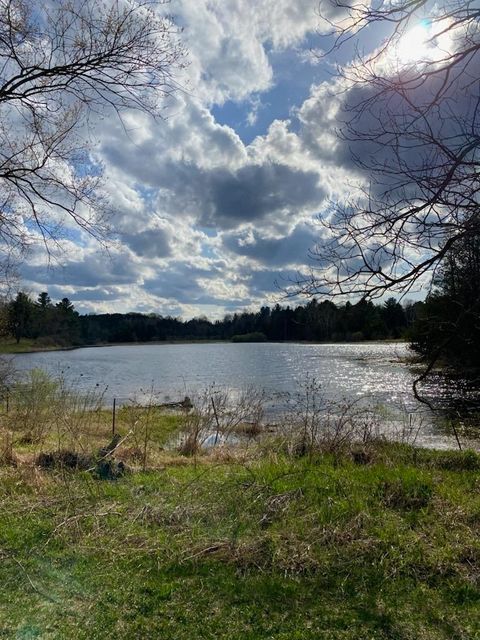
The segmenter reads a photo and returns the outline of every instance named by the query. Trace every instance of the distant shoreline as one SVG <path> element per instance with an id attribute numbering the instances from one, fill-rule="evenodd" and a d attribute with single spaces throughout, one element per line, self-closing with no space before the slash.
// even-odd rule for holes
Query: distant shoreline
<path id="1" fill-rule="evenodd" d="M 116 347 L 121 346 L 131 347 L 140 346 L 158 345 L 203 344 L 296 344 L 326 345 L 333 344 L 337 345 L 342 344 L 356 345 L 365 344 L 383 344 L 394 343 L 405 344 L 409 341 L 402 339 L 382 339 L 380 340 L 342 341 L 302 341 L 298 340 L 278 341 L 273 340 L 258 342 L 257 341 L 236 343 L 229 340 L 162 340 L 142 342 L 125 342 L 103 343 L 63 346 L 47 346 L 43 347 L 32 344 L 27 344 L 21 341 L 19 345 L 13 342 L 5 343 L 0 343 L 0 355 L 18 355 L 36 353 L 44 353 L 54 351 L 69 351 L 87 348 Z"/>

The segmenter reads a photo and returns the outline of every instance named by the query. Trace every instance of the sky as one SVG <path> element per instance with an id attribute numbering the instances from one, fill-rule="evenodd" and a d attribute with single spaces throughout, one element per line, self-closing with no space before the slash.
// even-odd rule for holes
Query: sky
<path id="1" fill-rule="evenodd" d="M 165 105 L 163 119 L 157 121 L 139 112 L 124 113 L 121 120 L 111 113 L 90 121 L 89 139 L 93 141 L 92 159 L 104 166 L 104 188 L 109 198 L 113 235 L 106 252 L 94 239 L 72 228 L 55 260 L 48 262 L 41 246 L 34 247 L 21 270 L 22 288 L 35 296 L 47 289 L 53 300 L 68 296 L 80 312 L 150 312 L 187 318 L 204 314 L 213 320 L 231 312 L 282 302 L 282 287 L 313 266 L 308 253 L 323 236 L 319 218 L 327 214 L 331 201 L 346 198 L 358 179 L 350 157 L 336 136 L 338 100 L 334 65 L 347 63 L 352 52 L 346 48 L 332 57 L 318 54 L 329 47 L 328 24 L 320 17 L 314 0 L 172 0 L 168 10 L 183 29 L 181 38 L 188 52 L 188 66 L 176 77 L 180 88 Z"/>

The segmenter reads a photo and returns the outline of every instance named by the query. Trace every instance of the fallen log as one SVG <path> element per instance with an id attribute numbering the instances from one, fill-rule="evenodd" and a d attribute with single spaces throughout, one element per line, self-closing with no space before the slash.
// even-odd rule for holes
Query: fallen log
<path id="1" fill-rule="evenodd" d="M 179 408 L 187 410 L 193 409 L 193 405 L 191 399 L 187 396 L 185 396 L 185 397 L 182 401 L 162 403 L 156 406 L 163 408 Z"/>

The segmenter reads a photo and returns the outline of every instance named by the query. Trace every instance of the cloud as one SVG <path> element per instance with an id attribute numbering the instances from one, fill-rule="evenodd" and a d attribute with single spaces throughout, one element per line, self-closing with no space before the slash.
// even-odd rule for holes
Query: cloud
<path id="1" fill-rule="evenodd" d="M 43 267 L 37 264 L 23 264 L 21 268 L 21 275 L 23 279 L 33 282 L 41 282 L 44 286 L 59 285 L 57 286 L 68 285 L 75 287 L 95 287 L 100 285 L 133 284 L 138 282 L 141 277 L 141 265 L 133 259 L 133 255 L 124 250 L 111 256 L 97 255 L 86 253 L 79 259 L 65 260 L 61 267 L 49 268 Z"/>
<path id="2" fill-rule="evenodd" d="M 84 302 L 113 302 L 119 300 L 126 295 L 123 287 L 110 287 L 84 288 L 62 287 L 54 285 L 49 287 L 49 293 L 52 300 L 55 300 L 67 297 L 76 304 L 77 301 Z"/>
<path id="3" fill-rule="evenodd" d="M 265 153 L 248 158 L 246 150 L 240 152 L 236 145 L 230 146 L 232 136 L 225 135 L 223 129 L 214 140 L 192 134 L 188 153 L 181 154 L 182 158 L 172 157 L 172 152 L 162 153 L 164 143 L 152 142 L 133 148 L 115 146 L 107 151 L 106 156 L 115 169 L 110 171 L 113 185 L 120 181 L 125 191 L 125 180 L 146 185 L 154 190 L 154 209 L 171 220 L 187 216 L 197 224 L 210 227 L 229 228 L 251 221 L 261 222 L 267 217 L 274 224 L 287 216 L 299 216 L 307 209 L 315 212 L 326 197 L 326 188 L 321 184 L 322 178 L 312 165 L 305 168 L 300 162 L 295 167 L 274 150 L 270 157 Z M 147 226 L 149 213 L 141 214 L 122 209 L 129 201 L 117 204 L 117 228 L 129 239 L 129 226 L 138 226 L 141 218 Z M 205 148 L 209 149 L 209 161 L 195 159 L 205 155 Z M 146 157 L 154 159 L 146 166 L 142 159 Z M 229 148 L 221 147 L 228 140 Z M 182 142 L 181 138 L 177 142 L 178 150 Z M 143 233 L 143 229 L 137 229 L 136 233 Z"/>
<path id="4" fill-rule="evenodd" d="M 251 108 L 246 117 L 246 124 L 251 127 L 252 127 L 257 123 L 259 112 L 264 106 L 261 101 L 261 99 L 257 96 L 253 96 L 250 102 Z"/>
<path id="5" fill-rule="evenodd" d="M 174 300 L 182 304 L 194 305 L 237 304 L 242 301 L 242 288 L 231 281 L 229 286 L 225 288 L 225 281 L 228 271 L 226 263 L 222 261 L 204 261 L 203 265 L 199 266 L 180 262 L 170 264 L 168 271 L 160 272 L 154 277 L 146 280 L 144 284 L 145 290 L 160 298 L 169 301 Z"/>
<path id="6" fill-rule="evenodd" d="M 175 5 L 177 19 L 183 28 L 186 45 L 190 53 L 191 64 L 188 70 L 189 87 L 205 102 L 222 104 L 226 101 L 247 99 L 252 93 L 266 91 L 272 84 L 274 80 L 268 54 L 270 49 L 278 50 L 300 45 L 308 33 L 331 30 L 328 21 L 320 18 L 315 3 L 310 0 L 298 0 L 294 3 L 289 0 L 264 0 L 248 2 L 244 0 L 181 0 Z M 329 14 L 326 19 L 346 14 L 343 8 L 331 3 L 327 10 Z"/>
<path id="7" fill-rule="evenodd" d="M 253 299 L 257 301 L 268 302 L 269 304 L 280 302 L 284 296 L 283 288 L 298 276 L 296 270 L 280 269 L 252 269 L 250 268 L 242 270 L 242 273 L 247 281 L 249 290 Z"/>
<path id="8" fill-rule="evenodd" d="M 105 187 L 112 212 L 111 223 L 116 241 L 110 248 L 110 256 L 100 255 L 88 237 L 72 238 L 60 260 L 62 267 L 43 269 L 36 253 L 22 269 L 22 278 L 39 291 L 47 288 L 58 295 L 64 290 L 83 310 L 175 310 L 187 315 L 208 308 L 212 315 L 221 315 L 222 310 L 258 304 L 276 291 L 275 280 L 306 264 L 308 248 L 314 243 L 319 229 L 311 222 L 326 208 L 328 199 L 346 190 L 347 174 L 352 169 L 333 131 L 340 102 L 332 97 L 332 82 L 318 83 L 296 105 L 289 120 L 273 119 L 267 130 L 258 128 L 258 121 L 265 121 L 270 108 L 269 95 L 284 70 L 275 68 L 276 53 L 290 49 L 289 64 L 298 64 L 298 70 L 290 67 L 287 75 L 304 72 L 306 66 L 298 60 L 310 34 L 327 29 L 311 0 L 184 0 L 177 0 L 168 7 L 182 28 L 191 63 L 179 80 L 183 88 L 166 105 L 164 121 L 158 122 L 139 112 L 123 113 L 122 119 L 105 117 L 92 125 L 90 137 L 96 144 L 91 159 L 104 167 Z M 229 100 L 240 108 L 239 125 L 227 116 Z M 238 133 L 248 120 L 252 142 L 246 143 Z M 214 107 L 225 108 L 223 123 L 214 118 Z"/>
<path id="9" fill-rule="evenodd" d="M 170 106 L 167 119 L 160 123 L 155 121 L 140 113 L 130 113 L 124 116 L 122 122 L 115 120 L 105 122 L 102 130 L 99 134 L 100 156 L 107 164 L 107 171 L 111 163 L 117 169 L 128 172 L 133 176 L 148 184 L 156 185 L 156 169 L 166 162 L 182 162 L 192 163 L 205 168 L 222 164 L 239 164 L 244 161 L 246 154 L 244 146 L 239 136 L 231 127 L 217 123 L 206 105 L 193 96 L 178 94 Z"/>
<path id="10" fill-rule="evenodd" d="M 319 176 L 316 172 L 292 168 L 286 165 L 273 164 L 248 165 L 234 172 L 223 170 L 214 171 L 202 176 L 202 182 L 204 197 L 200 220 L 202 224 L 230 228 L 246 222 L 261 222 L 268 217 L 274 226 L 276 217 L 300 214 L 305 208 L 318 206 L 326 194 L 319 183 Z"/>
<path id="11" fill-rule="evenodd" d="M 164 229 L 153 227 L 137 233 L 121 233 L 121 239 L 137 256 L 151 258 L 165 258 L 171 255 L 172 251 L 170 245 L 170 239 L 168 234 Z"/>
<path id="12" fill-rule="evenodd" d="M 278 237 L 264 237 L 257 231 L 251 228 L 238 233 L 228 233 L 223 236 L 223 243 L 225 248 L 240 256 L 247 257 L 263 265 L 283 267 L 298 265 L 305 265 L 308 260 L 308 252 L 318 239 L 320 231 L 317 225 L 303 223 L 296 226 L 290 234 Z"/>

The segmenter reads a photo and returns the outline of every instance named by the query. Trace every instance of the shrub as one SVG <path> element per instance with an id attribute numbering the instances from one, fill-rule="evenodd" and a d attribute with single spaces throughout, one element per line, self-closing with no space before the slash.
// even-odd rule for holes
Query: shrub
<path id="1" fill-rule="evenodd" d="M 59 384 L 45 372 L 39 369 L 30 370 L 25 380 L 16 383 L 12 389 L 11 400 L 12 411 L 9 417 L 12 422 L 12 430 L 18 432 L 22 441 L 35 443 L 43 440 L 51 425 L 52 417 L 52 408 L 56 403 Z"/>
<path id="2" fill-rule="evenodd" d="M 36 464 L 41 467 L 49 469 L 58 468 L 65 468 L 79 470 L 85 470 L 90 468 L 94 462 L 93 457 L 85 454 L 67 450 L 62 450 L 49 453 L 43 452 L 38 455 L 36 459 Z"/>
<path id="3" fill-rule="evenodd" d="M 253 342 L 264 342 L 268 339 L 265 334 L 261 332 L 250 332 L 252 333 L 241 334 L 235 335 L 231 338 L 232 342 L 238 343 Z"/>

